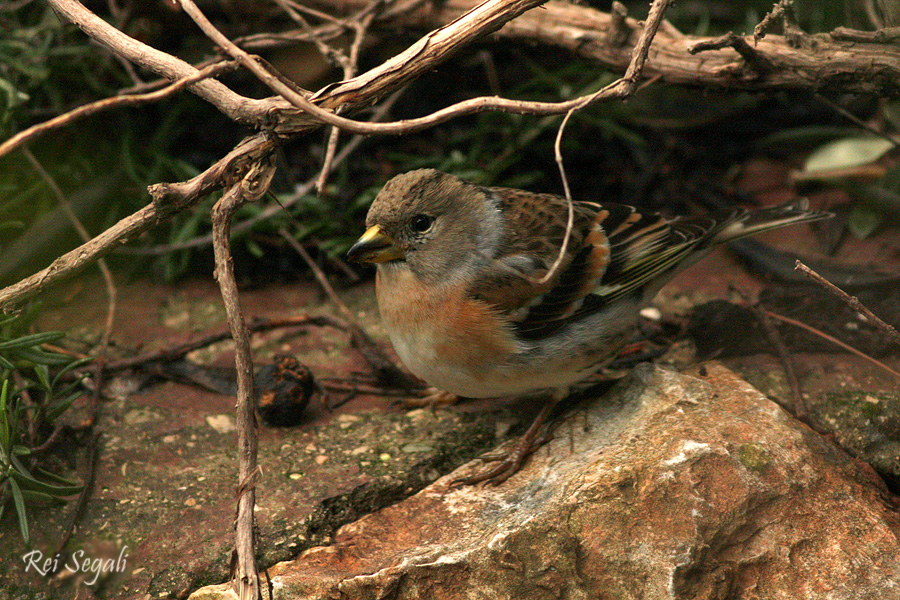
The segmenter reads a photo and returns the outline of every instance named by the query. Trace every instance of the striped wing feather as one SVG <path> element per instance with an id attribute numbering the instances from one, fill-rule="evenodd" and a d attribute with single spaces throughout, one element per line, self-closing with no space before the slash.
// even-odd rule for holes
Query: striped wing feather
<path id="1" fill-rule="evenodd" d="M 566 252 L 554 276 L 545 283 L 539 283 L 557 259 L 566 234 L 568 207 L 564 198 L 556 196 L 531 194 L 515 190 L 497 188 L 492 190 L 499 202 L 499 208 L 510 216 L 502 253 L 473 287 L 480 290 L 479 297 L 510 317 L 518 335 L 529 340 L 549 335 L 588 312 L 596 311 L 612 300 L 642 290 L 646 285 L 674 272 L 682 262 L 736 216 L 732 215 L 723 221 L 708 217 L 669 220 L 655 214 L 644 215 L 628 205 L 573 202 L 574 222 Z"/>

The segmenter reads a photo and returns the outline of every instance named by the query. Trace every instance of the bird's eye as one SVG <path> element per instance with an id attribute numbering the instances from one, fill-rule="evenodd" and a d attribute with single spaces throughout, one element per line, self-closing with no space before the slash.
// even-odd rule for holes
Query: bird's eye
<path id="1" fill-rule="evenodd" d="M 410 219 L 410 226 L 413 231 L 418 233 L 422 233 L 428 230 L 431 226 L 433 222 L 432 217 L 422 214 L 417 214 Z"/>

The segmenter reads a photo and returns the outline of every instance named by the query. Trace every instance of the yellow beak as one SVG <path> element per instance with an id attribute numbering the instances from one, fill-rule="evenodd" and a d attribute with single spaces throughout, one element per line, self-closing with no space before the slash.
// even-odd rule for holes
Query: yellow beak
<path id="1" fill-rule="evenodd" d="M 347 252 L 348 259 L 358 262 L 380 263 L 404 258 L 405 254 L 393 238 L 382 231 L 376 224 L 369 228 Z"/>

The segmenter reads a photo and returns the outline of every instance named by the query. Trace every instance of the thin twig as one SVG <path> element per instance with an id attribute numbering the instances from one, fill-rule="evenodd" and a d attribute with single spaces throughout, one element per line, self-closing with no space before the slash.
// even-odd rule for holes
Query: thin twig
<path id="1" fill-rule="evenodd" d="M 217 29 L 197 7 L 192 0 L 179 0 L 184 10 L 207 36 L 252 73 L 264 84 L 296 107 L 308 113 L 325 124 L 339 127 L 343 130 L 366 135 L 397 135 L 413 133 L 461 116 L 489 110 L 501 110 L 522 114 L 564 114 L 574 107 L 579 108 L 603 100 L 626 97 L 632 93 L 636 85 L 635 80 L 643 68 L 653 35 L 659 27 L 662 15 L 659 7 L 665 7 L 674 0 L 655 0 L 627 71 L 623 77 L 588 97 L 557 103 L 520 101 L 491 97 L 483 97 L 462 101 L 423 117 L 387 123 L 376 123 L 360 121 L 339 116 L 335 112 L 319 106 L 295 90 L 262 64 L 232 42 Z M 417 55 L 422 50 L 414 45 L 406 52 Z M 478 8 L 493 4 L 489 0 Z M 313 99 L 322 94 L 322 89 Z M 477 8 L 466 15 L 474 13 Z M 462 18 L 455 23 L 460 24 Z"/>
<path id="2" fill-rule="evenodd" d="M 900 333 L 892 326 L 888 324 L 872 312 L 860 302 L 856 296 L 851 296 L 827 280 L 802 262 L 797 260 L 794 268 L 804 276 L 820 285 L 832 294 L 840 299 L 853 310 L 861 314 L 871 323 L 889 335 L 889 336 L 900 348 Z"/>
<path id="3" fill-rule="evenodd" d="M 780 334 L 766 313 L 758 307 L 753 307 L 753 311 L 779 356 L 792 394 L 792 407 L 795 418 L 802 421 L 806 420 L 808 413 L 799 380 L 797 376 L 793 359 Z"/>
<path id="4" fill-rule="evenodd" d="M 698 43 L 688 48 L 689 54 L 695 54 L 706 51 L 722 49 L 728 47 L 732 48 L 743 58 L 746 63 L 757 75 L 762 76 L 770 72 L 775 68 L 773 63 L 766 57 L 751 46 L 744 38 L 733 33 L 729 32 L 728 34 Z"/>
<path id="5" fill-rule="evenodd" d="M 814 97 L 834 111 L 852 122 L 861 128 L 891 142 L 896 146 L 900 146 L 900 136 L 889 134 L 864 121 L 843 107 L 819 93 L 815 93 Z"/>
<path id="6" fill-rule="evenodd" d="M 377 13 L 372 11 L 366 14 L 361 19 L 353 21 L 354 39 L 351 45 L 349 57 L 340 53 L 344 81 L 356 76 L 360 50 L 367 31 Z M 316 182 L 316 192 L 321 194 L 331 170 L 340 135 L 340 128 L 332 127 L 327 144 L 325 156 L 319 177 Z M 370 6 L 377 6 L 382 4 L 382 0 L 376 0 Z"/>
<path id="7" fill-rule="evenodd" d="M 299 3 L 292 0 L 275 0 L 279 5 L 288 12 L 291 17 L 300 22 L 295 15 L 304 12 L 312 16 L 320 19 L 324 21 L 328 21 L 334 24 L 343 25 L 340 19 L 322 11 L 316 9 Z"/>
<path id="8" fill-rule="evenodd" d="M 631 96 L 638 85 L 652 41 L 661 24 L 667 7 L 674 0 L 653 0 L 642 32 L 634 49 L 630 63 L 622 78 L 594 93 L 580 98 L 568 109 L 560 125 L 555 141 L 554 148 L 555 158 L 564 187 L 568 213 L 565 235 L 557 257 L 545 275 L 534 283 L 543 285 L 555 276 L 566 255 L 574 223 L 574 207 L 568 180 L 566 176 L 561 150 L 561 141 L 566 124 L 574 112 L 583 108 L 594 102 L 605 94 L 607 90 L 620 83 L 625 84 L 621 97 Z"/>
<path id="9" fill-rule="evenodd" d="M 73 209 L 68 198 L 62 191 L 54 179 L 26 146 L 21 150 L 28 161 L 51 190 L 73 227 L 84 242 L 91 241 L 91 236 Z M 117 291 L 112 274 L 104 258 L 100 258 L 96 263 L 104 281 L 108 300 L 106 318 L 104 330 L 98 350 L 98 355 L 102 357 L 106 354 L 114 324 L 117 300 Z"/>
<path id="10" fill-rule="evenodd" d="M 90 497 L 96 473 L 96 465 L 99 448 L 100 431 L 94 430 L 91 434 L 86 450 L 86 463 L 84 468 L 83 487 L 69 517 L 62 537 L 58 542 L 55 556 L 61 555 L 70 539 Z"/>
<path id="11" fill-rule="evenodd" d="M 755 27 L 753 32 L 754 42 L 757 43 L 765 36 L 771 26 L 778 21 L 783 21 L 786 8 L 784 1 L 779 0 L 773 7 Z"/>
<path id="12" fill-rule="evenodd" d="M 14 149 L 40 136 L 58 128 L 66 126 L 77 120 L 111 109 L 137 105 L 161 100 L 178 93 L 191 85 L 235 68 L 237 65 L 236 61 L 226 61 L 211 65 L 190 76 L 182 78 L 159 90 L 138 94 L 110 97 L 78 107 L 63 114 L 25 129 L 11 137 L 0 145 L 0 156 L 7 154 Z"/>
<path id="13" fill-rule="evenodd" d="M 196 340 L 179 345 L 173 348 L 165 349 L 149 352 L 124 359 L 109 362 L 104 366 L 104 370 L 109 373 L 137 367 L 147 363 L 159 361 L 172 361 L 177 360 L 194 351 L 231 337 L 231 332 L 227 330 L 215 333 Z M 253 319 L 247 326 L 250 333 L 254 333 L 276 329 L 292 327 L 315 326 L 329 326 L 344 329 L 344 323 L 325 317 L 303 315 L 295 317 L 275 320 L 263 319 Z"/>
<path id="14" fill-rule="evenodd" d="M 896 371 L 874 358 L 831 336 L 807 324 L 797 320 L 777 314 L 765 309 L 761 309 L 767 316 L 803 329 L 832 343 L 862 358 L 871 362 L 896 377 L 900 378 L 900 372 Z"/>
<path id="15" fill-rule="evenodd" d="M 833 39 L 876 44 L 888 44 L 900 39 L 900 27 L 894 27 L 879 29 L 872 31 L 864 31 L 843 27 L 839 27 L 831 31 L 830 35 Z"/>
<path id="16" fill-rule="evenodd" d="M 299 254 L 312 271 L 317 281 L 331 301 L 341 313 L 349 321 L 353 322 L 353 316 L 350 310 L 337 294 L 333 288 L 322 270 L 316 263 L 305 249 L 285 228 L 281 227 L 278 231 L 279 235 Z"/>
<path id="17" fill-rule="evenodd" d="M 360 21 L 354 22 L 354 38 L 349 57 L 340 53 L 343 77 L 346 81 L 356 75 L 360 49 L 367 30 L 375 16 L 375 12 L 371 12 Z M 340 136 L 340 128 L 332 127 L 329 135 L 324 159 L 320 174 L 315 185 L 317 193 L 321 194 L 331 171 Z"/>
<path id="18" fill-rule="evenodd" d="M 232 235 L 242 233 L 279 212 L 296 204 L 312 190 L 318 177 L 313 177 L 301 185 L 288 197 L 281 199 L 280 203 L 271 205 L 232 227 Z M 117 251 L 123 254 L 155 256 L 177 251 L 206 246 L 212 243 L 212 233 L 179 243 L 161 245 L 144 248 L 123 248 Z M 368 137 L 357 133 L 337 154 L 333 162 L 333 168 L 339 167 Z M 391 96 L 378 106 L 372 116 L 372 122 L 382 121 L 402 95 L 406 88 L 394 92 Z"/>
<path id="19" fill-rule="evenodd" d="M 219 284 L 231 333 L 235 343 L 235 360 L 238 390 L 236 412 L 236 425 L 238 436 L 239 481 L 235 539 L 235 548 L 237 555 L 237 569 L 234 580 L 235 590 L 241 600 L 257 600 L 260 594 L 260 584 L 255 558 L 254 524 L 255 482 L 258 471 L 257 455 L 258 441 L 258 426 L 255 418 L 253 368 L 249 334 L 242 314 L 229 244 L 231 218 L 236 210 L 246 202 L 257 200 L 267 191 L 276 169 L 270 159 L 252 166 L 243 179 L 233 185 L 214 206 L 212 213 L 216 278 Z"/>
<path id="20" fill-rule="evenodd" d="M 754 29 L 753 33 L 754 43 L 758 44 L 761 39 L 765 36 L 772 24 L 779 20 L 782 22 L 782 29 L 784 37 L 794 44 L 803 36 L 803 32 L 797 23 L 794 9 L 793 0 L 779 0 L 772 9 Z"/>
<path id="21" fill-rule="evenodd" d="M 342 51 L 326 43 L 323 39 L 313 36 L 312 40 L 323 56 L 342 68 L 344 80 L 351 79 L 356 73 L 356 63 Z M 338 143 L 340 131 L 338 127 L 332 127 L 329 133 L 322 168 L 315 184 L 315 188 L 318 194 L 321 194 L 330 171 Z M 288 14 L 308 32 L 312 31 L 312 26 L 300 13 L 300 6 L 290 0 L 275 0 Z M 357 38 L 362 37 L 357 28 Z"/>
<path id="22" fill-rule="evenodd" d="M 546 274 L 535 282 L 538 285 L 542 285 L 549 281 L 556 273 L 566 255 L 574 224 L 574 205 L 569 185 L 564 166 L 561 150 L 561 142 L 564 130 L 572 114 L 574 114 L 575 108 L 572 108 L 565 116 L 562 121 L 558 130 L 554 145 L 554 150 L 555 158 L 563 185 L 567 207 L 567 223 L 562 245 L 554 262 L 548 270 Z"/>
<path id="23" fill-rule="evenodd" d="M 83 487 L 66 526 L 65 532 L 58 544 L 56 554 L 62 553 L 69 541 L 91 495 L 96 474 L 99 449 L 100 432 L 95 428 L 100 419 L 101 401 L 101 391 L 103 384 L 103 375 L 102 364 L 99 360 L 93 366 L 95 387 L 90 397 L 90 416 L 85 428 L 90 432 L 90 438 L 87 445 L 86 454 L 86 461 L 83 479 Z"/>

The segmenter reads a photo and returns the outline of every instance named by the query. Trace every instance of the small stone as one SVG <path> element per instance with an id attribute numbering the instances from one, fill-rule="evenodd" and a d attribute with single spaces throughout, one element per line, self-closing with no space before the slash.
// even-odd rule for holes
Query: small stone
<path id="1" fill-rule="evenodd" d="M 218 415 L 210 415 L 206 417 L 206 421 L 209 426 L 217 432 L 221 434 L 231 433 L 231 432 L 235 431 L 235 425 L 231 416 L 226 414 L 220 414 Z"/>
<path id="2" fill-rule="evenodd" d="M 316 456 L 315 461 L 318 465 L 322 465 L 330 458 L 326 455 L 320 455 Z"/>
<path id="3" fill-rule="evenodd" d="M 658 308 L 654 307 L 646 307 L 640 311 L 640 315 L 644 318 L 653 321 L 660 321 L 662 318 L 662 313 Z"/>
<path id="4" fill-rule="evenodd" d="M 417 442 L 406 444 L 401 447 L 401 451 L 408 454 L 433 451 L 433 447 L 427 443 Z"/>
<path id="5" fill-rule="evenodd" d="M 338 415 L 337 420 L 341 429 L 345 429 L 349 428 L 353 424 L 362 420 L 360 416 L 349 414 L 341 414 L 343 415 Z"/>
<path id="6" fill-rule="evenodd" d="M 137 425 L 161 420 L 163 419 L 162 415 L 148 409 L 133 409 L 126 413 L 123 418 L 126 425 Z"/>

